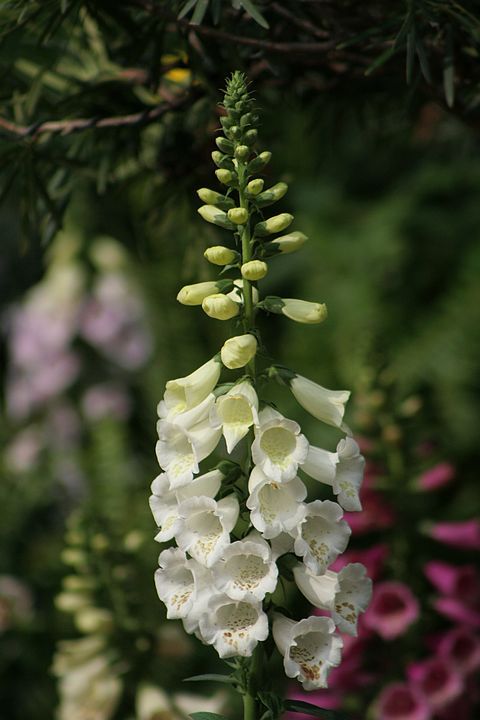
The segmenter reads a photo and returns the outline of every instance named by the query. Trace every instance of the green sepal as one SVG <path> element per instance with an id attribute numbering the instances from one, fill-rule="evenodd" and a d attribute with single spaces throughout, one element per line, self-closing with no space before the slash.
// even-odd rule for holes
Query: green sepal
<path id="1" fill-rule="evenodd" d="M 211 152 L 211 156 L 214 163 L 218 167 L 223 169 L 227 169 L 233 172 L 235 171 L 235 167 L 232 160 L 226 155 L 217 150 Z"/>
<path id="2" fill-rule="evenodd" d="M 193 720 L 229 720 L 225 716 L 215 713 L 203 711 L 198 712 L 194 712 L 189 715 Z"/>
<path id="3" fill-rule="evenodd" d="M 289 386 L 291 382 L 298 375 L 294 371 L 284 366 L 280 365 L 272 365 L 269 369 L 269 377 L 277 380 L 278 382 L 283 383 Z"/>
<path id="4" fill-rule="evenodd" d="M 255 173 L 263 169 L 267 165 L 271 158 L 272 154 L 268 151 L 264 151 L 248 163 L 247 170 L 247 174 L 250 175 Z"/>
<path id="5" fill-rule="evenodd" d="M 347 720 L 346 716 L 342 713 L 335 711 L 319 707 L 307 702 L 296 700 L 286 699 L 284 702 L 284 707 L 287 711 L 308 714 L 312 717 L 321 719 L 322 720 Z"/>
<path id="6" fill-rule="evenodd" d="M 279 182 L 270 188 L 260 193 L 255 199 L 255 204 L 260 208 L 262 208 L 270 205 L 281 199 L 286 193 L 288 189 L 288 185 L 283 182 Z"/>
<path id="7" fill-rule="evenodd" d="M 282 298 L 275 296 L 266 296 L 263 300 L 257 304 L 257 308 L 260 308 L 266 311 L 275 313 L 280 314 L 282 313 L 282 309 L 285 304 Z"/>
<path id="8" fill-rule="evenodd" d="M 203 674 L 189 677 L 183 679 L 183 682 L 203 682 L 201 681 L 210 682 L 218 682 L 230 684 L 236 683 L 234 679 L 231 675 L 227 675 L 210 673 L 211 674 Z"/>

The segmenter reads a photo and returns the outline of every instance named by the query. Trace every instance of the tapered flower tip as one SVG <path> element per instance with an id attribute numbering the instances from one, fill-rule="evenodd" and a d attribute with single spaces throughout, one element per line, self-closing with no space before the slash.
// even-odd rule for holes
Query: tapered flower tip
<path id="1" fill-rule="evenodd" d="M 318 419 L 328 424 L 344 429 L 343 420 L 345 410 L 345 406 L 350 396 L 350 392 L 345 390 L 330 390 L 300 375 L 296 375 L 290 382 L 290 388 L 297 401 L 305 410 Z"/>
<path id="2" fill-rule="evenodd" d="M 191 306 L 200 305 L 207 296 L 217 293 L 218 291 L 217 283 L 214 281 L 207 281 L 182 287 L 177 296 L 177 301 L 182 304 Z"/>
<path id="3" fill-rule="evenodd" d="M 308 324 L 317 324 L 323 322 L 327 316 L 327 308 L 325 304 L 301 300 L 297 299 L 283 298 L 283 305 L 281 312 L 287 317 L 297 322 Z"/>
<path id="4" fill-rule="evenodd" d="M 240 310 L 240 305 L 226 295 L 219 293 L 212 295 L 205 298 L 202 303 L 202 307 L 205 313 L 211 318 L 221 320 L 227 320 L 231 319 L 239 314 Z"/>
<path id="5" fill-rule="evenodd" d="M 258 344 L 254 335 L 248 333 L 243 335 L 231 337 L 224 344 L 221 350 L 221 359 L 223 364 L 230 369 L 237 369 L 246 366 L 253 358 L 257 351 Z"/>

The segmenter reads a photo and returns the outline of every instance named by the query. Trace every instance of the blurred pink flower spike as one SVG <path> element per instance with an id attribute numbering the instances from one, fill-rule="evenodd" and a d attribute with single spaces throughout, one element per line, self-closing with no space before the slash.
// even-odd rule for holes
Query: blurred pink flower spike
<path id="1" fill-rule="evenodd" d="M 364 622 L 365 626 L 376 632 L 386 640 L 391 640 L 404 634 L 412 623 L 416 621 L 419 615 L 419 603 L 408 587 L 404 583 L 393 581 L 388 581 L 377 584 L 374 588 L 372 601 L 364 616 Z"/>
<path id="2" fill-rule="evenodd" d="M 467 605 L 465 601 L 452 597 L 440 597 L 434 601 L 433 605 L 437 612 L 454 621 L 476 628 L 480 628 L 480 603 L 477 602 L 474 606 Z M 465 599 L 468 603 L 469 598 Z"/>
<path id="3" fill-rule="evenodd" d="M 459 673 L 466 675 L 480 668 L 480 638 L 472 632 L 470 628 L 462 626 L 458 626 L 449 631 L 442 637 L 438 646 L 438 654 L 450 661 L 454 664 Z"/>
<path id="4" fill-rule="evenodd" d="M 430 708 L 425 698 L 415 687 L 402 683 L 395 683 L 385 687 L 381 693 L 376 703 L 376 709 L 375 716 L 377 720 L 429 720 L 431 716 Z"/>
<path id="5" fill-rule="evenodd" d="M 293 685 L 287 694 L 289 699 L 307 702 L 314 705 L 317 704 L 319 708 L 330 709 L 340 709 L 342 702 L 341 697 L 328 690 L 319 690 L 307 692 Z M 303 713 L 291 712 L 287 712 L 282 716 L 282 720 L 311 720 L 312 716 Z"/>
<path id="6" fill-rule="evenodd" d="M 384 565 L 389 553 L 388 545 L 382 544 L 377 544 L 368 548 L 362 549 L 349 549 L 344 553 L 331 565 L 330 569 L 337 572 L 350 563 L 361 563 L 367 568 L 367 574 L 373 581 L 377 580 L 383 570 Z"/>
<path id="7" fill-rule="evenodd" d="M 451 463 L 443 462 L 432 467 L 423 473 L 417 478 L 416 483 L 417 488 L 423 491 L 433 491 L 443 487 L 451 482 L 454 478 L 456 473 L 455 468 Z"/>
<path id="8" fill-rule="evenodd" d="M 460 522 L 445 522 L 427 525 L 423 528 L 426 534 L 435 539 L 448 545 L 462 549 L 480 550 L 480 522 L 477 518 Z"/>
<path id="9" fill-rule="evenodd" d="M 430 561 L 424 567 L 424 573 L 428 579 L 441 594 L 471 601 L 480 598 L 480 578 L 475 566 L 471 565 L 456 566 L 438 561 Z"/>
<path id="10" fill-rule="evenodd" d="M 425 697 L 433 710 L 440 709 L 451 702 L 459 696 L 463 690 L 464 686 L 462 678 L 452 663 L 443 657 L 433 657 L 421 662 L 413 663 L 407 668 L 407 676 L 410 681 Z"/>

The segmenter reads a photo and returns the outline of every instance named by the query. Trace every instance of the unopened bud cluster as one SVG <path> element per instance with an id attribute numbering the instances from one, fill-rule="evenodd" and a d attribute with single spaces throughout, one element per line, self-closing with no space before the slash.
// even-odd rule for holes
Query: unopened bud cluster
<path id="1" fill-rule="evenodd" d="M 330 390 L 275 364 L 261 371 L 263 382 L 277 381 L 287 385 L 301 406 L 319 420 L 334 427 L 343 435 L 334 452 L 310 444 L 298 424 L 266 403 L 258 384 L 259 337 L 255 322 L 256 310 L 278 313 L 302 323 L 319 323 L 327 317 L 323 303 L 269 296 L 261 300 L 255 283 L 268 273 L 267 258 L 299 249 L 307 237 L 297 231 L 275 237 L 289 228 L 294 218 L 288 212 L 266 217 L 262 209 L 281 199 L 288 189 L 284 182 L 265 189 L 263 179 L 254 177 L 270 161 L 270 152 L 255 152 L 257 118 L 242 74 L 235 72 L 228 84 L 221 121 L 225 136 L 218 138 L 213 156 L 219 181 L 228 187 L 224 195 L 204 188 L 197 193 L 205 204 L 198 211 L 205 220 L 234 233 L 229 246 L 214 245 L 204 253 L 208 262 L 230 268 L 233 278 L 184 286 L 177 299 L 185 305 L 200 305 L 211 318 L 241 322 L 243 332 L 228 339 L 218 354 L 188 376 L 168 381 L 159 407 L 157 458 L 162 471 L 153 482 L 150 506 L 158 527 L 157 541 L 177 543 L 161 553 L 155 578 L 158 595 L 167 607 L 167 617 L 181 619 L 186 630 L 215 648 L 221 657 L 251 656 L 256 646 L 271 634 L 283 657 L 286 676 L 298 678 L 307 690 L 326 686 L 329 670 L 340 663 L 342 640 L 335 630 L 355 636 L 358 615 L 367 608 L 372 585 L 363 566 L 354 562 L 336 574 L 329 567 L 347 547 L 351 529 L 343 518 L 343 510 L 360 511 L 359 491 L 365 462 L 343 418 L 349 391 Z M 294 619 L 287 617 L 276 605 L 276 589 L 280 578 L 297 586 L 311 604 L 330 615 Z M 330 487 L 336 500 L 308 500 L 302 473 Z M 239 378 L 220 380 L 223 369 L 245 369 Z"/>

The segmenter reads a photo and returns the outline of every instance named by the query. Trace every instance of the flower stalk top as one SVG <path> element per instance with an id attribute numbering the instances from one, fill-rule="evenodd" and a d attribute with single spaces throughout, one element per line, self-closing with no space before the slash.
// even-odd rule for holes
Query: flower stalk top
<path id="1" fill-rule="evenodd" d="M 268 710 L 273 720 L 287 710 L 289 703 L 264 692 L 266 681 L 263 643 L 270 635 L 282 656 L 286 675 L 299 680 L 307 690 L 327 687 L 329 669 L 341 663 L 342 633 L 355 635 L 358 615 L 368 607 L 372 585 L 362 564 L 347 565 L 339 575 L 327 569 L 346 548 L 351 532 L 342 510 L 360 511 L 359 491 L 365 462 L 343 419 L 349 391 L 329 390 L 279 365 L 264 366 L 264 349 L 256 322 L 257 312 L 277 313 L 300 323 L 317 324 L 327 317 L 324 303 L 272 296 L 261 298 L 257 284 L 268 272 L 268 261 L 272 256 L 298 251 L 307 239 L 303 233 L 289 230 L 294 218 L 288 213 L 271 214 L 266 209 L 284 197 L 289 187 L 282 181 L 267 188 L 261 174 L 272 154 L 257 149 L 258 117 L 243 73 L 235 72 L 227 82 L 221 120 L 223 133 L 217 137 L 212 157 L 221 189 L 200 188 L 197 193 L 204 204 L 197 210 L 203 219 L 230 233 L 224 244 L 207 248 L 203 257 L 222 270 L 220 279 L 184 286 L 176 299 L 186 306 L 200 306 L 211 319 L 234 322 L 234 332 L 215 356 L 188 376 L 168 381 L 159 407 L 157 456 L 162 472 L 152 484 L 151 508 L 158 526 L 158 542 L 174 540 L 177 545 L 161 552 L 155 581 L 159 597 L 166 604 L 168 617 L 181 619 L 187 631 L 215 649 L 222 658 L 233 658 L 232 682 L 243 696 L 245 720 L 256 720 Z M 273 380 L 289 386 L 295 398 L 312 416 L 345 434 L 334 452 L 311 445 L 298 424 L 265 402 L 259 388 Z M 297 617 L 293 610 L 286 615 L 284 594 L 277 589 L 279 582 L 297 586 L 307 599 L 332 617 Z M 335 500 L 308 500 L 302 473 L 331 487 Z M 231 373 L 240 370 L 240 376 L 232 378 Z"/>

